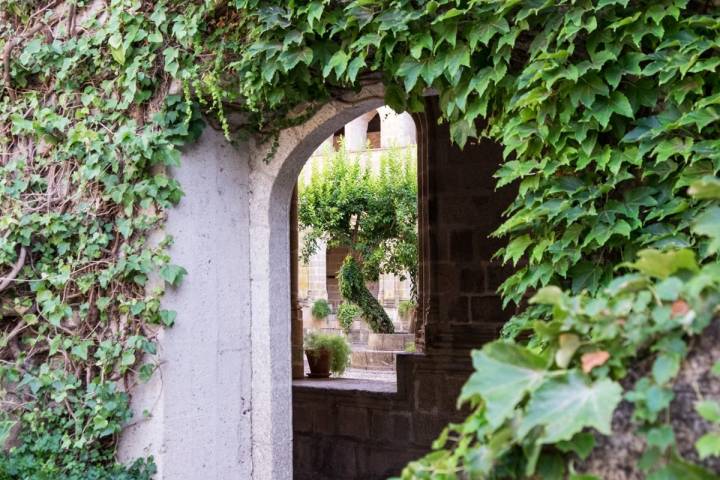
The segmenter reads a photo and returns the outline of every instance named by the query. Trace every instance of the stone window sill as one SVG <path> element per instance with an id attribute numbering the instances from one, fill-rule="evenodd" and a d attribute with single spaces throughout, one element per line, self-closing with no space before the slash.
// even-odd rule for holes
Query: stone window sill
<path id="1" fill-rule="evenodd" d="M 349 393 L 366 392 L 385 394 L 397 394 L 397 383 L 393 381 L 367 379 L 347 378 L 342 378 L 318 379 L 297 379 L 292 381 L 293 390 L 301 390 L 310 393 L 326 391 Z"/>

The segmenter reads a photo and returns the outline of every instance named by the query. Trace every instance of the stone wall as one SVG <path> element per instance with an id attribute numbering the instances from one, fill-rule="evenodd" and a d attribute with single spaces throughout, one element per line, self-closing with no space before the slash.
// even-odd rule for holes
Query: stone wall
<path id="1" fill-rule="evenodd" d="M 501 214 L 513 197 L 512 188 L 494 191 L 492 175 L 501 160 L 501 147 L 486 141 L 470 144 L 462 151 L 451 145 L 447 125 L 437 125 L 437 105 L 429 100 L 425 117 L 420 124 L 419 153 L 421 265 L 421 322 L 425 328 L 418 329 L 418 343 L 424 344 L 425 354 L 400 354 L 397 359 L 397 392 L 371 391 L 360 385 L 356 389 L 338 390 L 299 384 L 293 387 L 294 479 L 378 479 L 397 474 L 408 461 L 427 453 L 432 442 L 448 422 L 460 420 L 464 414 L 455 407 L 457 395 L 471 371 L 469 350 L 495 337 L 510 313 L 502 309 L 496 288 L 510 272 L 490 260 L 500 243 L 487 237 L 501 223 Z"/>
<path id="2" fill-rule="evenodd" d="M 495 191 L 495 180 L 491 177 L 502 161 L 502 146 L 489 141 L 469 141 L 463 150 L 451 143 L 447 125 L 437 125 L 436 119 L 439 115 L 435 102 L 428 102 L 428 153 L 427 180 L 429 187 L 423 201 L 427 212 L 425 224 L 421 226 L 420 236 L 428 239 L 428 247 L 423 259 L 427 284 L 423 289 L 427 298 L 425 303 L 424 322 L 426 351 L 442 351 L 451 352 L 470 348 L 495 338 L 501 326 L 510 316 L 512 312 L 504 310 L 497 288 L 512 272 L 492 259 L 493 254 L 503 245 L 503 240 L 490 238 L 491 233 L 501 224 L 503 212 L 515 197 L 516 189 L 510 186 Z"/>
<path id="3" fill-rule="evenodd" d="M 457 412 L 455 405 L 456 395 L 470 372 L 468 362 L 457 362 L 456 358 L 442 356 L 430 357 L 419 354 L 400 354 L 397 359 L 398 380 L 397 392 L 372 391 L 360 381 L 357 389 L 331 390 L 303 385 L 293 387 L 294 480 L 383 479 L 398 474 L 403 466 L 426 453 L 431 443 L 446 424 L 461 419 L 463 412 Z"/>

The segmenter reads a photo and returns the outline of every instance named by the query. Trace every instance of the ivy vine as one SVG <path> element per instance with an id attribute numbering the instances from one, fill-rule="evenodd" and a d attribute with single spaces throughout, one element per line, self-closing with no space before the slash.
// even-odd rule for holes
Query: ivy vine
<path id="1" fill-rule="evenodd" d="M 173 324 L 174 313 L 159 309 L 164 286 L 179 284 L 185 272 L 163 252 L 171 239 L 152 245 L 148 235 L 162 225 L 164 210 L 181 200 L 181 188 L 165 171 L 179 162 L 178 146 L 194 139 L 201 129 L 200 115 L 231 137 L 248 131 L 275 140 L 278 128 L 304 121 L 324 101 L 340 99 L 370 83 L 384 83 L 387 104 L 398 110 L 421 111 L 425 94 L 435 91 L 454 140 L 462 146 L 470 137 L 487 136 L 504 145 L 506 160 L 497 173 L 498 185 L 516 183 L 519 192 L 497 234 L 508 239 L 498 256 L 518 269 L 501 287 L 507 302 L 533 301 L 507 326 L 506 337 L 473 354 L 477 369 L 460 398 L 474 407 L 472 415 L 437 441 L 435 452 L 405 469 L 405 478 L 584 477 L 579 459 L 591 454 L 594 431 L 607 435 L 614 410 L 622 398 L 632 404 L 638 433 L 647 439 L 641 468 L 652 478 L 713 478 L 703 466 L 720 452 L 717 406 L 711 398 L 698 400 L 698 413 L 710 423 L 693 456 L 677 445 L 667 415 L 675 378 L 689 349 L 689 340 L 705 330 L 717 312 L 720 235 L 719 125 L 720 113 L 720 8 L 715 1 L 661 0 L 353 0 L 251 0 L 160 2 L 133 0 L 7 1 L 0 5 L 0 41 L 3 66 L 0 114 L 0 311 L 3 331 L 0 370 L 3 388 L 3 436 L 16 446 L 0 457 L 0 476 L 11 478 L 150 478 L 153 462 L 142 460 L 127 468 L 115 462 L 115 440 L 129 417 L 128 396 L 134 382 L 152 375 L 156 329 Z M 651 372 L 629 385 L 626 376 L 638 358 L 652 361 Z M 559 425 L 555 405 L 573 400 Z M 506 378 L 518 383 L 498 390 L 487 386 Z M 243 111 L 242 124 L 233 124 L 225 112 Z"/>

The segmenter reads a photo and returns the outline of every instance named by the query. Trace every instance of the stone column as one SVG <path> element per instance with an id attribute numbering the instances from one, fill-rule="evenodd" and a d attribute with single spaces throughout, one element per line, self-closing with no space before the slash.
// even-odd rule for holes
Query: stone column
<path id="1" fill-rule="evenodd" d="M 299 258 L 298 251 L 299 247 L 298 236 L 298 193 L 296 187 L 293 192 L 290 209 L 290 259 L 291 281 L 291 338 L 292 360 L 292 379 L 304 378 L 303 343 L 303 318 L 298 296 L 299 290 Z"/>
<path id="2" fill-rule="evenodd" d="M 366 149 L 368 124 L 370 119 L 374 116 L 375 111 L 371 111 L 366 114 L 359 117 L 346 124 L 344 128 L 345 134 L 345 148 L 349 151 L 361 151 Z"/>
<path id="3" fill-rule="evenodd" d="M 314 254 L 310 257 L 308 262 L 309 274 L 309 280 L 308 301 L 311 305 L 316 299 L 328 299 L 326 263 L 326 243 L 323 241 L 319 241 L 318 247 Z"/>
<path id="4" fill-rule="evenodd" d="M 381 148 L 388 148 L 394 146 L 403 147 L 417 144 L 416 124 L 411 115 L 405 112 L 399 114 L 386 105 L 378 109 L 380 115 L 381 125 Z"/>

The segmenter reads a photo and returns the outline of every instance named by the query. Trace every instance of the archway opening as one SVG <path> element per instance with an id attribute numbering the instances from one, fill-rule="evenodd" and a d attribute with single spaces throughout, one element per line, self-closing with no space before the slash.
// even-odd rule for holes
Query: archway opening
<path id="1" fill-rule="evenodd" d="M 331 382 L 314 384 L 323 388 L 360 388 L 396 391 L 396 359 L 398 354 L 416 351 L 416 318 L 419 291 L 418 192 L 417 172 L 418 162 L 417 128 L 413 117 L 406 113 L 397 113 L 384 106 L 361 115 L 339 128 L 312 153 L 299 175 L 291 212 L 292 282 L 292 309 L 293 377 L 297 379 L 319 374 L 312 371 L 312 342 L 345 341 L 349 347 L 347 369 L 332 374 Z M 361 284 L 354 291 L 348 287 L 350 260 L 358 269 Z"/>

